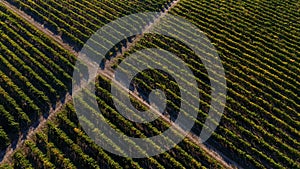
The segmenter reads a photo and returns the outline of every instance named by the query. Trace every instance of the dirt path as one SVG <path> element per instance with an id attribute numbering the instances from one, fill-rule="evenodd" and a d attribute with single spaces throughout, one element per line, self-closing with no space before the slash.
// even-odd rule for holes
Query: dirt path
<path id="1" fill-rule="evenodd" d="M 24 12 L 20 10 L 14 6 L 4 0 L 0 0 L 1 5 L 2 4 L 10 10 L 14 12 L 14 13 L 18 15 L 25 20 L 30 23 L 36 28 L 40 31 L 47 35 L 57 42 L 59 44 L 65 48 L 65 49 L 69 50 L 72 54 L 77 55 L 78 53 L 68 44 L 63 42 L 61 36 L 55 34 L 51 31 L 38 22 L 37 22 L 30 16 Z"/>
<path id="2" fill-rule="evenodd" d="M 20 135 L 18 140 L 16 140 L 7 148 L 6 152 L 1 152 L 5 154 L 0 160 L 0 164 L 9 163 L 14 152 L 22 147 L 25 140 L 28 140 L 32 138 L 35 134 L 46 126 L 46 122 L 49 120 L 53 120 L 57 114 L 62 108 L 64 104 L 70 101 L 72 101 L 72 97 L 69 93 L 65 96 L 64 100 L 65 100 L 62 104 L 61 102 L 57 103 L 55 111 L 51 108 L 49 112 L 47 117 L 43 116 L 28 129 L 21 135 Z M 28 22 L 32 24 L 33 26 L 51 38 L 60 45 L 69 51 L 76 56 L 79 54 L 68 44 L 63 42 L 62 38 L 58 35 L 56 35 L 48 29 L 44 27 L 44 26 L 34 20 L 33 18 L 9 3 L 3 0 L 0 0 L 0 3 Z"/>
<path id="3" fill-rule="evenodd" d="M 28 131 L 24 134 L 19 137 L 20 138 L 15 144 L 15 146 L 10 146 L 8 149 L 0 164 L 9 163 L 13 154 L 16 150 L 21 149 L 25 140 L 31 140 L 36 133 L 46 127 L 47 120 L 53 120 L 60 111 L 65 103 L 72 101 L 72 96 L 69 94 L 67 94 L 63 103 L 58 103 L 55 110 L 51 109 L 49 113 L 49 116 L 45 118 L 41 117 L 39 122 L 28 129 Z M 30 16 L 24 12 L 18 9 L 4 0 L 0 0 L 0 2 L 13 12 L 33 25 L 39 30 L 44 33 L 75 55 L 78 56 L 78 53 L 68 44 L 63 42 L 62 38 L 58 35 L 55 34 L 36 21 Z M 229 168 L 235 168 L 231 166 L 242 168 L 238 164 L 228 158 L 219 152 L 211 149 L 214 147 L 210 148 L 199 142 L 198 137 L 190 133 L 187 136 L 189 139 L 200 147 L 208 154 L 214 158 L 221 163 L 224 167 Z M 118 53 L 112 61 L 106 62 L 105 69 L 103 70 L 99 70 L 98 73 L 102 75 L 111 80 L 114 74 L 111 68 L 111 66 L 117 58 L 122 57 L 124 52 L 129 51 L 144 35 L 139 35 L 135 37 L 132 43 L 128 43 L 127 48 L 122 48 L 122 53 Z M 134 93 L 130 92 L 132 96 L 161 116 L 167 123 L 172 123 L 173 126 L 175 123 L 170 122 L 168 118 L 156 110 L 152 109 L 145 101 Z M 153 23 L 146 27 L 144 33 L 148 29 L 162 17 L 164 17 L 168 11 L 176 5 L 180 0 L 175 0 L 170 4 L 168 8 L 164 10 L 161 14 Z M 182 134 L 185 132 L 180 127 L 176 125 L 176 129 Z M 129 92 L 129 90 L 120 84 L 116 84 L 125 91 Z M 81 62 L 85 63 L 88 61 L 83 61 Z M 37 125 L 37 127 L 33 126 Z M 75 94 L 76 92 L 72 93 Z"/>
<path id="4" fill-rule="evenodd" d="M 72 99 L 71 95 L 67 94 L 63 103 L 58 103 L 55 110 L 51 109 L 49 112 L 49 115 L 46 117 L 43 116 L 27 130 L 21 135 L 20 135 L 18 140 L 8 147 L 4 157 L 3 157 L 1 162 L 0 164 L 10 163 L 11 158 L 14 152 L 19 149 L 22 148 L 23 144 L 26 140 L 30 140 L 37 132 L 42 130 L 45 127 L 48 120 L 53 120 L 57 114 L 62 108 L 64 104 L 70 101 L 72 101 Z M 37 127 L 34 127 L 35 126 Z"/>
<path id="5" fill-rule="evenodd" d="M 186 136 L 187 138 L 202 149 L 208 154 L 219 162 L 225 167 L 228 168 L 234 168 L 238 166 L 235 162 L 223 155 L 222 155 L 216 151 L 214 151 L 203 144 L 199 142 L 199 138 L 195 135 L 191 133 L 188 133 Z M 176 131 L 177 132 L 183 135 L 185 135 L 186 132 L 180 127 L 174 123 L 170 121 L 168 117 L 165 116 L 161 113 L 155 109 L 150 106 L 147 102 L 140 97 L 134 92 L 131 92 L 128 88 L 124 87 L 121 83 L 115 82 L 115 86 L 116 85 L 124 91 L 128 93 L 137 100 L 152 111 L 153 112 L 159 115 L 164 121 L 172 126 L 174 126 Z M 98 73 L 106 77 L 107 79 L 112 80 L 113 80 L 113 77 L 110 75 L 102 71 L 99 71 Z M 240 168 L 242 167 L 237 167 Z"/>

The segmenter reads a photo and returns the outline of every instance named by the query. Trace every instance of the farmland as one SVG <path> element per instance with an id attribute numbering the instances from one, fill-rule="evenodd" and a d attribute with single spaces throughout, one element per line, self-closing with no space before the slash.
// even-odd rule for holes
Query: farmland
<path id="1" fill-rule="evenodd" d="M 224 1 L 180 0 L 170 8 L 171 1 L 165 0 L 141 1 L 130 0 L 122 1 L 83 1 L 34 0 L 28 1 L 8 0 L 4 2 L 25 13 L 34 20 L 34 24 L 24 18 L 0 3 L 1 38 L 0 43 L 0 81 L 0 149 L 5 159 L 4 167 L 19 168 L 204 168 L 300 168 L 300 43 L 300 3 L 296 1 Z M 225 70 L 227 89 L 225 110 L 219 126 L 209 139 L 203 145 L 192 139 L 201 133 L 212 101 L 210 82 L 221 83 L 218 79 L 210 79 L 204 65 L 189 46 L 171 37 L 147 33 L 125 39 L 111 48 L 106 57 L 108 70 L 104 70 L 97 78 L 95 87 L 98 106 L 101 112 L 111 127 L 128 136 L 144 138 L 160 134 L 173 124 L 164 116 L 152 122 L 143 124 L 132 122 L 119 113 L 112 100 L 114 96 L 110 93 L 112 77 L 102 76 L 107 72 L 118 68 L 118 64 L 132 53 L 148 48 L 157 48 L 166 50 L 174 54 L 186 63 L 195 77 L 198 87 L 194 89 L 199 92 L 199 107 L 190 107 L 198 110 L 197 120 L 189 116 L 188 112 L 183 112 L 185 117 L 196 120 L 190 135 L 169 151 L 152 157 L 144 158 L 120 157 L 105 150 L 99 146 L 86 134 L 81 125 L 94 126 L 91 119 L 83 119 L 84 124 L 80 124 L 71 99 L 72 78 L 78 53 L 84 44 L 95 31 L 111 21 L 126 15 L 150 11 L 164 13 L 168 8 L 168 13 L 185 19 L 201 30 L 210 40 L 218 53 Z M 157 88 L 165 92 L 167 99 L 167 108 L 169 112 L 177 112 L 180 108 L 180 95 L 176 82 L 163 72 L 156 70 L 140 72 L 133 81 L 135 88 L 131 98 L 131 103 L 140 109 L 147 109 L 147 103 L 141 103 L 142 96 Z M 94 132 L 115 150 L 122 152 L 119 146 L 100 130 L 96 128 Z M 84 108 L 90 110 L 95 118 L 100 117 L 87 100 L 79 99 Z M 40 122 L 42 118 L 47 122 L 35 132 L 32 137 L 25 138 Z M 176 22 L 169 22 L 168 27 L 176 27 L 179 31 L 187 31 L 183 26 L 179 28 Z M 155 64 L 151 58 L 144 62 L 136 61 L 139 65 Z M 15 143 L 19 146 L 7 158 L 5 152 L 13 148 Z M 136 147 L 140 152 L 145 151 L 128 140 L 124 144 Z M 61 37 L 61 44 L 57 43 L 53 36 Z M 115 99 L 118 103 L 122 103 L 123 91 L 121 96 Z M 177 117 L 176 113 L 169 113 L 170 120 Z M 66 48 L 60 44 L 70 45 L 73 49 Z M 207 45 L 203 52 L 213 49 Z M 156 142 L 149 142 L 153 147 L 157 147 Z M 127 110 L 127 105 L 121 104 L 123 110 Z M 55 114 L 55 118 L 46 118 L 51 114 Z M 118 69 L 126 74 L 128 70 Z M 43 29 L 54 34 L 46 34 Z M 42 29 L 33 25 L 42 25 Z M 125 65 L 134 69 L 134 65 Z M 177 66 L 170 63 L 170 67 Z M 86 93 L 92 97 L 93 93 Z M 181 102 L 188 103 L 188 99 Z M 81 62 L 84 68 L 86 63 Z M 196 97 L 190 93 L 191 98 Z M 192 37 L 194 32 L 189 32 Z M 161 55 L 161 60 L 166 60 Z"/>
<path id="2" fill-rule="evenodd" d="M 63 100 L 70 87 L 73 69 L 76 58 L 70 52 L 55 44 L 55 42 L 36 30 L 34 27 L 28 24 L 1 5 L 1 73 L 1 119 L 2 123 L 1 132 L 2 130 L 1 140 L 5 140 L 1 145 L 1 149 L 6 148 L 9 142 L 17 138 L 18 134 L 25 131 L 39 119 L 42 115 L 46 115 L 52 107 L 55 107 L 57 102 Z"/>

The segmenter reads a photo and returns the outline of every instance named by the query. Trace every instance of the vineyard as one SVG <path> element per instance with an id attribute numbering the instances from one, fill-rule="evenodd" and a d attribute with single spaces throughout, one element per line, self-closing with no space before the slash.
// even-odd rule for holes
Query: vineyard
<path id="1" fill-rule="evenodd" d="M 278 0 L 264 1 L 223 1 L 181 0 L 175 3 L 168 0 L 139 1 L 135 0 L 118 1 L 72 0 L 67 1 L 51 0 L 46 1 L 38 0 L 23 1 L 19 0 L 7 0 L 0 3 L 1 38 L 0 43 L 0 96 L 0 168 L 183 168 L 300 168 L 300 19 L 300 3 L 295 0 L 282 2 Z M 72 77 L 74 71 L 78 71 L 75 66 L 78 52 L 93 33 L 109 22 L 126 15 L 147 11 L 167 13 L 184 18 L 202 31 L 209 39 L 216 49 L 224 67 L 226 78 L 227 90 L 225 110 L 219 126 L 209 139 L 203 145 L 195 139 L 201 133 L 211 105 L 213 101 L 211 83 L 223 83 L 217 78 L 210 78 L 204 65 L 188 45 L 172 38 L 182 36 L 190 39 L 197 36 L 194 32 L 180 33 L 187 31 L 187 27 L 179 27 L 177 22 L 168 22 L 163 29 L 175 28 L 179 33 L 171 37 L 149 33 L 126 38 L 109 50 L 106 56 L 105 68 L 96 79 L 96 94 L 86 91 L 86 95 L 97 100 L 98 107 L 110 127 L 125 135 L 138 138 L 145 138 L 161 134 L 171 126 L 178 116 L 181 102 L 188 104 L 190 109 L 197 110 L 198 114 L 196 119 L 184 111 L 180 113 L 188 119 L 196 121 L 189 135 L 172 149 L 161 154 L 146 158 L 132 158 L 118 156 L 100 147 L 86 133 L 92 133 L 100 140 L 122 154 L 123 150 L 107 134 L 95 127 L 95 119 L 101 118 L 87 98 L 77 100 L 83 105 L 82 110 L 90 110 L 91 118 L 83 118 L 79 121 L 72 100 Z M 121 109 L 135 115 L 136 119 L 143 119 L 122 103 L 128 92 L 122 90 L 122 82 L 114 84 L 109 73 L 117 70 L 126 75 L 129 71 L 117 66 L 132 53 L 149 48 L 156 48 L 169 51 L 185 62 L 195 77 L 198 87 L 192 89 L 199 92 L 199 107 L 195 107 L 186 100 L 182 100 L 178 85 L 175 80 L 166 73 L 155 69 L 140 72 L 132 81 L 130 101 L 135 108 L 146 111 L 150 106 L 147 96 L 154 89 L 159 89 L 166 94 L 166 114 L 162 114 L 160 118 L 148 123 L 136 123 L 125 118 L 113 104 L 117 102 Z M 154 60 L 145 56 L 143 60 L 135 60 L 136 64 L 145 66 L 153 64 L 161 65 Z M 123 144 L 134 147 L 141 152 L 147 151 L 126 139 Z M 111 94 L 112 85 L 116 85 L 120 94 L 117 98 Z M 168 62 L 164 56 L 156 56 L 163 61 L 169 63 L 167 67 L 178 68 L 172 63 Z M 205 46 L 200 51 L 206 54 L 214 49 L 210 46 Z M 145 22 L 151 26 L 152 21 L 143 21 L 136 17 L 135 23 Z M 155 142 L 148 141 L 149 146 L 159 149 Z M 92 131 L 85 131 L 82 126 L 92 126 Z M 26 17 L 18 15 L 14 10 L 26 13 Z M 126 68 L 135 69 L 135 65 L 126 64 Z M 79 60 L 81 67 L 88 67 L 84 62 Z M 58 43 L 54 36 L 60 37 L 62 42 Z M 72 50 L 66 48 L 60 44 L 72 46 Z M 47 119 L 50 114 L 56 114 L 53 119 Z M 190 99 L 197 96 L 187 92 Z M 42 119 L 46 120 L 46 124 L 40 127 Z M 165 138 L 166 142 L 173 143 L 171 139 Z M 171 131 L 177 135 L 182 134 L 178 131 Z M 51 35 L 45 33 L 44 30 L 51 31 Z M 34 130 L 32 137 L 27 135 Z M 36 28 L 37 23 L 43 28 Z M 8 155 L 11 149 L 13 154 Z"/>
<path id="2" fill-rule="evenodd" d="M 27 131 L 28 127 L 33 125 L 38 121 L 41 116 L 46 116 L 49 111 L 54 108 L 58 102 L 62 101 L 69 90 L 76 57 L 66 50 L 59 46 L 52 40 L 37 30 L 32 26 L 1 5 L 1 39 L 0 43 L 1 47 L 1 68 L 0 72 L 1 76 L 1 107 L 0 105 L 1 112 L 0 116 L 1 122 L 1 150 L 5 149 L 11 141 L 16 140 L 20 133 Z"/>
<path id="3" fill-rule="evenodd" d="M 81 2 L 71 1 L 62 1 L 54 0 L 43 2 L 45 1 L 33 1 L 9 0 L 9 2 L 14 5 L 18 8 L 23 10 L 23 11 L 42 24 L 47 28 L 55 33 L 60 35 L 64 41 L 73 45 L 75 49 L 81 49 L 83 45 L 94 32 L 104 25 L 111 21 L 123 16 L 139 12 L 154 11 L 158 11 L 164 7 L 168 3 L 171 1 L 163 0 L 156 0 L 151 2 L 127 1 L 114 2 L 106 1 L 102 2 L 94 1 L 89 1 L 85 0 Z"/>

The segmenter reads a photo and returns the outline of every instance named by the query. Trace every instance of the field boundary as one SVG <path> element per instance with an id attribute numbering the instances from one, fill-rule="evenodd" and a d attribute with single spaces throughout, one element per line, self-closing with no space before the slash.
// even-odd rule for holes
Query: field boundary
<path id="1" fill-rule="evenodd" d="M 42 116 L 39 121 L 33 124 L 24 134 L 20 135 L 18 141 L 10 145 L 7 149 L 3 158 L 1 159 L 0 164 L 10 163 L 13 153 L 17 150 L 21 149 L 24 145 L 23 143 L 27 140 L 32 140 L 35 134 L 45 128 L 48 120 L 50 121 L 55 119 L 56 115 L 60 112 L 64 105 L 72 100 L 72 96 L 68 92 L 64 98 L 64 102 L 60 102 L 56 105 L 56 109 L 54 111 L 51 107 L 47 117 Z M 74 49 L 74 48 L 67 43 L 66 44 L 60 36 L 55 34 L 51 31 L 35 20 L 27 14 L 4 0 L 0 0 L 1 5 L 2 4 L 21 18 L 31 24 L 40 31 L 46 34 L 50 38 L 57 42 L 61 46 L 72 53 L 73 55 L 78 56 L 78 53 Z M 199 142 L 196 135 L 190 134 L 186 135 L 189 139 L 189 140 L 196 144 L 207 153 L 212 157 L 222 164 L 225 168 L 234 168 L 236 167 L 241 168 L 238 164 L 223 154 L 216 150 L 212 146 L 208 145 L 207 146 Z M 143 34 L 137 35 L 131 43 L 129 41 L 126 48 L 122 47 L 122 53 L 118 52 L 116 56 L 112 60 L 107 62 L 104 70 L 99 70 L 97 73 L 103 75 L 107 78 L 111 80 L 112 78 L 113 72 L 110 66 L 111 66 L 116 59 L 123 56 L 123 54 L 131 49 L 144 35 Z M 160 16 L 157 17 L 152 24 L 148 25 L 143 32 L 151 28 L 151 26 L 159 20 L 159 18 L 163 17 L 181 0 L 177 0 L 170 2 L 168 7 L 161 11 Z M 134 92 L 130 94 L 146 106 L 149 106 L 142 98 L 138 97 Z M 171 123 L 168 119 L 159 112 L 155 111 L 157 113 L 168 123 Z M 129 90 L 120 84 L 117 85 L 125 90 Z M 179 126 L 175 126 L 180 131 L 184 132 Z M 86 63 L 86 60 L 81 62 Z"/>

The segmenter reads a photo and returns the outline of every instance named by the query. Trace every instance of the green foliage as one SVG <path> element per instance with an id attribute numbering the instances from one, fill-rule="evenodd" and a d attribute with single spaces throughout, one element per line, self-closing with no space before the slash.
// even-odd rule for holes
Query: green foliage
<path id="1" fill-rule="evenodd" d="M 227 102 L 225 112 L 220 125 L 207 144 L 212 146 L 245 168 L 299 168 L 300 146 L 299 139 L 300 81 L 299 47 L 300 43 L 299 24 L 299 12 L 294 4 L 297 1 L 216 1 L 182 0 L 169 13 L 184 17 L 203 31 L 216 47 L 226 71 L 227 87 Z M 9 129 L 14 133 L 26 128 L 44 113 L 59 99 L 63 97 L 70 88 L 70 82 L 76 58 L 43 34 L 1 5 L 0 6 L 1 15 L 0 68 L 1 83 L 0 88 L 0 120 L 6 124 L 0 127 L 0 149 L 4 149 L 11 143 Z M 146 159 L 135 159 L 123 158 L 109 153 L 93 143 L 78 124 L 73 106 L 69 103 L 58 116 L 55 122 L 50 122 L 45 131 L 38 133 L 34 141 L 27 141 L 23 152 L 15 152 L 13 159 L 14 168 L 32 168 L 37 166 L 41 168 L 123 168 L 172 168 L 223 168 L 220 164 L 197 145 L 186 139 L 166 153 Z M 146 11 L 159 11 L 171 1 L 160 0 L 150 1 L 79 1 L 39 0 L 33 1 L 7 0 L 12 4 L 22 10 L 66 41 L 78 50 L 96 30 L 110 21 L 125 15 Z M 185 61 L 196 77 L 200 97 L 199 102 L 201 107 L 191 107 L 200 111 L 193 130 L 196 134 L 200 132 L 209 109 L 211 99 L 209 82 L 217 79 L 209 79 L 203 65 L 186 45 L 167 37 L 145 35 L 131 52 L 144 48 L 152 47 L 165 49 L 175 54 Z M 96 99 L 103 114 L 111 126 L 124 134 L 139 137 L 145 137 L 159 134 L 171 125 L 162 120 L 143 125 L 130 122 L 115 110 L 109 90 L 111 83 L 101 77 L 96 85 L 97 93 Z M 150 83 L 159 78 L 164 79 L 165 75 L 157 70 L 152 73 L 142 73 L 143 77 L 135 79 L 135 84 L 146 90 L 152 90 L 153 84 L 142 81 L 145 77 Z M 158 84 L 171 98 L 168 103 L 173 110 L 179 109 L 178 104 L 173 101 L 180 98 L 174 90 L 177 83 L 171 81 L 166 85 Z M 131 39 L 126 39 L 122 45 L 118 44 L 108 53 L 108 60 Z M 107 136 L 101 134 L 101 138 L 118 151 L 123 151 Z M 86 108 L 90 109 L 94 118 L 98 118 L 97 113 L 82 99 L 81 101 Z M 88 119 L 82 119 L 85 123 L 93 128 L 93 123 Z M 131 142 L 126 139 L 126 144 L 133 146 Z M 212 49 L 207 47 L 201 52 Z M 188 113 L 182 112 L 189 119 Z M 102 133 L 97 128 L 95 132 Z M 176 22 L 168 25 L 175 26 Z M 133 99 L 134 104 L 139 102 Z M 148 143 L 155 147 L 154 143 Z"/>

